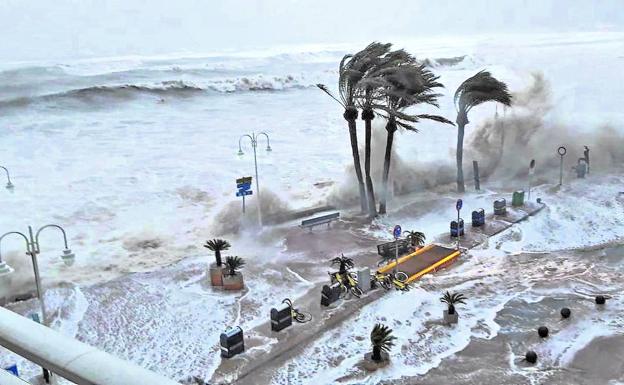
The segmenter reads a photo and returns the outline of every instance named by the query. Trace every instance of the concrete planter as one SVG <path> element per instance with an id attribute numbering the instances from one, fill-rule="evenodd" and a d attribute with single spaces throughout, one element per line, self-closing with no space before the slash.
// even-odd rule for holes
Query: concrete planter
<path id="1" fill-rule="evenodd" d="M 215 263 L 210 264 L 209 269 L 210 281 L 212 286 L 223 286 L 223 278 L 222 280 L 223 274 L 224 266 L 217 266 L 215 261 Z"/>
<path id="2" fill-rule="evenodd" d="M 458 318 L 459 316 L 457 311 L 454 312 L 454 314 L 449 314 L 448 310 L 444 310 L 443 314 L 443 318 L 445 323 L 450 325 L 453 324 L 457 324 L 458 322 Z"/>
<path id="3" fill-rule="evenodd" d="M 370 371 L 374 371 L 378 369 L 382 368 L 386 366 L 390 363 L 389 354 L 383 351 L 381 353 L 381 361 L 376 361 L 372 360 L 372 352 L 366 353 L 364 356 L 363 366 L 366 370 Z"/>
<path id="4" fill-rule="evenodd" d="M 234 276 L 228 275 L 223 275 L 223 289 L 228 290 L 242 290 L 244 287 L 244 282 L 242 273 L 238 272 Z"/>

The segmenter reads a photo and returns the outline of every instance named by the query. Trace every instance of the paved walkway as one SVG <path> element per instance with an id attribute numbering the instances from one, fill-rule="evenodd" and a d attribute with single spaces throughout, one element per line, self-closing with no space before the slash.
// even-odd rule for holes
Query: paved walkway
<path id="1" fill-rule="evenodd" d="M 313 320 L 306 324 L 296 324 L 279 332 L 271 332 L 268 313 L 266 322 L 252 330 L 246 332 L 246 352 L 231 359 L 223 359 L 212 378 L 210 383 L 234 383 L 242 385 L 249 384 L 269 383 L 275 369 L 281 366 L 292 357 L 300 353 L 321 334 L 339 325 L 364 306 L 382 297 L 387 292 L 381 288 L 370 292 L 359 299 L 341 300 L 328 308 L 320 305 L 320 293 L 324 283 L 315 284 L 303 297 L 296 299 L 294 307 L 304 310 L 312 314 Z M 465 235 L 460 240 L 460 248 L 471 249 L 485 242 L 488 238 L 537 213 L 543 208 L 544 204 L 527 203 L 523 206 L 516 208 L 508 207 L 506 216 L 487 215 L 485 227 L 472 228 L 467 221 Z M 434 243 L 451 248 L 456 247 L 456 238 L 445 235 L 435 238 Z M 374 256 L 370 255 L 364 259 L 375 269 Z M 325 245 L 333 243 L 316 239 L 317 243 Z M 327 237 L 336 236 L 336 232 L 326 232 Z M 276 298 L 276 307 L 282 299 Z M 362 263 L 365 261 L 358 258 L 358 262 Z"/>

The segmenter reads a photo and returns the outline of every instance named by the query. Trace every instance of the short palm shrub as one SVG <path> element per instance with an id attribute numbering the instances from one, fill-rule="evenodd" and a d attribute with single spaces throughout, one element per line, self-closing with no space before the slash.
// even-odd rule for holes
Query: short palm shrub
<path id="1" fill-rule="evenodd" d="M 440 298 L 440 301 L 448 305 L 448 314 L 451 315 L 455 314 L 455 304 L 465 304 L 465 300 L 467 299 L 463 294 L 459 293 L 452 293 L 448 291 Z"/>
<path id="2" fill-rule="evenodd" d="M 383 351 L 389 353 L 390 349 L 394 346 L 394 341 L 396 337 L 392 335 L 392 329 L 385 325 L 378 323 L 374 326 L 370 336 L 371 344 L 373 349 L 371 359 L 377 362 L 382 360 L 381 352 Z"/>
<path id="3" fill-rule="evenodd" d="M 244 259 L 238 256 L 227 256 L 226 258 L 225 265 L 226 269 L 224 274 L 230 276 L 234 276 L 238 273 L 236 272 L 241 269 L 245 264 L 245 263 Z"/>
<path id="4" fill-rule="evenodd" d="M 214 239 L 206 242 L 204 246 L 215 253 L 216 265 L 220 267 L 222 264 L 221 252 L 229 249 L 231 246 L 229 242 L 225 240 L 221 239 Z"/>

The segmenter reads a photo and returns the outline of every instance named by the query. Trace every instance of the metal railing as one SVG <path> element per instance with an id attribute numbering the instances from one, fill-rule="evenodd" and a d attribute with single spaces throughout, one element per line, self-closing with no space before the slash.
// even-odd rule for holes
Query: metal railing
<path id="1" fill-rule="evenodd" d="M 52 329 L 44 326 L 4 308 L 0 307 L 0 345 L 68 380 L 80 385 L 177 385 L 178 383 L 162 376 L 71 338 L 67 337 Z M 6 383 L 10 385 L 22 385 L 27 384 L 20 380 Z M 0 376 L 0 383 L 4 385 L 5 377 L 3 372 Z"/>

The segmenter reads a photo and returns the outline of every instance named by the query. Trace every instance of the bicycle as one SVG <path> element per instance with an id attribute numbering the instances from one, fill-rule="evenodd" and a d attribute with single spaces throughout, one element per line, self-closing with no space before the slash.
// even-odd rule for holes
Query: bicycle
<path id="1" fill-rule="evenodd" d="M 311 314 L 306 312 L 302 312 L 297 309 L 293 307 L 293 305 L 292 301 L 288 298 L 287 298 L 282 301 L 282 303 L 286 303 L 291 309 L 291 315 L 293 319 L 297 322 L 302 323 L 306 323 L 312 320 L 312 316 Z"/>
<path id="2" fill-rule="evenodd" d="M 341 297 L 345 299 L 349 299 L 349 294 L 350 294 L 358 298 L 360 298 L 363 294 L 362 290 L 358 287 L 357 276 L 356 274 L 351 272 L 347 272 L 344 276 L 338 272 L 328 272 L 331 278 L 331 282 L 334 283 L 338 282 L 341 287 Z"/>
<path id="3" fill-rule="evenodd" d="M 389 290 L 394 287 L 397 290 L 408 291 L 410 287 L 407 281 L 409 278 L 407 274 L 403 272 L 399 271 L 395 274 L 389 273 L 380 273 L 376 272 L 372 277 L 373 281 L 380 284 L 384 289 Z"/>

